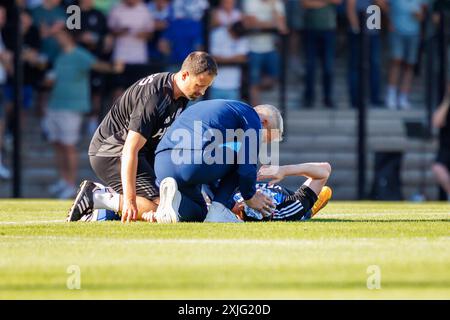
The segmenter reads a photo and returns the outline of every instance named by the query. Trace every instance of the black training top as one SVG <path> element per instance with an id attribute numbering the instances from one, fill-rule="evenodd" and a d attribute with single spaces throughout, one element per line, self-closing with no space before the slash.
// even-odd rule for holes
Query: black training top
<path id="1" fill-rule="evenodd" d="M 89 149 L 89 155 L 94 156 L 117 157 L 121 156 L 124 144 L 129 130 L 137 132 L 147 139 L 145 146 L 141 149 L 139 153 L 148 157 L 153 158 L 156 147 L 162 137 L 168 128 L 179 114 L 185 109 L 188 103 L 188 99 L 183 97 L 176 100 L 173 97 L 173 73 L 158 73 L 146 77 L 138 81 L 128 88 L 114 103 L 111 109 L 105 117 L 97 129 L 91 141 Z"/>

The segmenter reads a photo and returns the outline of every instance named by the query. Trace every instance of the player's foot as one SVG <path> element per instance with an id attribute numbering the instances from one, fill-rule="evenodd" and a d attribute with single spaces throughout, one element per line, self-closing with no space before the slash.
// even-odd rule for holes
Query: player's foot
<path id="1" fill-rule="evenodd" d="M 177 182 L 172 177 L 168 177 L 163 179 L 160 185 L 160 202 L 156 211 L 154 215 L 154 219 L 159 223 L 174 223 L 178 222 L 178 211 L 181 201 L 181 194 L 178 190 Z"/>
<path id="2" fill-rule="evenodd" d="M 93 193 L 97 186 L 93 182 L 85 180 L 81 184 L 75 200 L 68 214 L 67 221 L 76 221 L 81 220 L 83 216 L 92 214 L 94 205 L 93 198 Z"/>
<path id="3" fill-rule="evenodd" d="M 315 216 L 319 211 L 325 207 L 331 198 L 332 196 L 332 190 L 329 186 L 324 186 L 321 191 L 316 202 L 311 210 L 311 218 Z"/>

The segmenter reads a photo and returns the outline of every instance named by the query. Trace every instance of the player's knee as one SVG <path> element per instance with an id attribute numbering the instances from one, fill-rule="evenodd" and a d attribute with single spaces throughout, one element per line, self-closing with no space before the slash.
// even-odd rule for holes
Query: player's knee
<path id="1" fill-rule="evenodd" d="M 331 164 L 327 162 L 323 162 L 322 165 L 322 166 L 325 170 L 327 173 L 327 179 L 330 175 L 332 170 Z"/>

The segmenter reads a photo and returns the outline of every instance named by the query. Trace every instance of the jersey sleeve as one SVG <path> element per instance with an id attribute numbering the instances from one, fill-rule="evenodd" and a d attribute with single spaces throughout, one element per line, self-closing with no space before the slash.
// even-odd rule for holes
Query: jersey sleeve
<path id="1" fill-rule="evenodd" d="M 157 102 L 154 96 L 138 98 L 136 105 L 131 115 L 129 124 L 127 129 L 133 131 L 140 133 L 144 138 L 148 140 L 151 136 L 154 125 L 154 113 Z"/>

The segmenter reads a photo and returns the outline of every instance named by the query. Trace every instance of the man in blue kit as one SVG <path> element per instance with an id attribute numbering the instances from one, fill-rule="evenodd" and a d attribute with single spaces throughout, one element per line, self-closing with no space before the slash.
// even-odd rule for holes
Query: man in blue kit
<path id="1" fill-rule="evenodd" d="M 150 213 L 149 221 L 163 223 L 174 223 L 180 221 L 203 222 L 207 213 L 207 206 L 201 191 L 203 185 L 210 185 L 214 195 L 209 210 L 219 211 L 233 209 L 232 195 L 238 187 L 247 206 L 269 215 L 275 208 L 271 198 L 256 190 L 257 170 L 260 142 L 267 143 L 281 140 L 283 132 L 283 120 L 277 108 L 270 105 L 259 105 L 254 108 L 242 102 L 230 100 L 206 100 L 198 103 L 190 107 L 177 118 L 161 141 L 156 150 L 155 169 L 157 181 L 160 185 L 160 203 L 155 213 Z"/>

